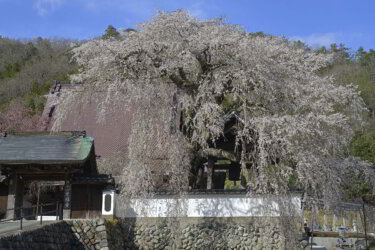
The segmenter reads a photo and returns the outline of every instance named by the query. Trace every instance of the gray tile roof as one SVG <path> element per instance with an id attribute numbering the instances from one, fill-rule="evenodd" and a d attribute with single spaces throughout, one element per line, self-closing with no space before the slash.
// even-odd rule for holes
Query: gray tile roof
<path id="1" fill-rule="evenodd" d="M 0 164 L 23 164 L 34 163 L 39 164 L 76 163 L 80 163 L 85 161 L 89 154 L 93 145 L 93 138 L 85 136 L 81 134 L 68 133 L 52 134 L 30 133 L 31 134 L 23 133 L 25 134 L 13 135 L 8 135 L 5 137 L 0 137 Z"/>

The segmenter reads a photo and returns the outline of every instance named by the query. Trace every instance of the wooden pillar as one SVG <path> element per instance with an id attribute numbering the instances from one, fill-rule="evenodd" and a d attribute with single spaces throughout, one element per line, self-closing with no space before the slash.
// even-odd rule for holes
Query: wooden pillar
<path id="1" fill-rule="evenodd" d="M 316 230 L 317 226 L 317 222 L 316 220 L 317 216 L 317 212 L 320 210 L 318 210 L 316 205 L 313 205 L 312 210 L 312 229 L 315 229 Z"/>
<path id="2" fill-rule="evenodd" d="M 92 204 L 92 200 L 91 195 L 90 188 L 89 184 L 86 184 L 87 201 L 86 212 L 86 219 L 89 219 L 91 215 L 90 212 L 93 207 Z"/>
<path id="3" fill-rule="evenodd" d="M 64 196 L 63 213 L 63 219 L 70 219 L 71 217 L 71 184 L 69 180 L 66 180 L 64 186 Z"/>
<path id="4" fill-rule="evenodd" d="M 203 178 L 203 168 L 199 168 L 198 171 L 197 175 L 196 184 L 195 188 L 201 189 L 202 188 Z"/>
<path id="5" fill-rule="evenodd" d="M 8 192 L 8 185 L 6 185 L 0 181 L 0 220 L 5 218 L 6 215 L 5 214 L 7 210 Z"/>
<path id="6" fill-rule="evenodd" d="M 24 192 L 23 182 L 19 175 L 15 174 L 13 175 L 12 175 L 9 181 L 8 192 L 7 209 L 12 209 L 21 207 L 23 202 L 23 190 Z M 17 219 L 20 215 L 20 210 L 8 210 L 6 214 L 6 219 Z"/>
<path id="7" fill-rule="evenodd" d="M 214 163 L 214 159 L 211 157 L 208 158 L 207 171 L 207 190 L 208 190 L 212 189 L 213 185 L 213 179 Z"/>

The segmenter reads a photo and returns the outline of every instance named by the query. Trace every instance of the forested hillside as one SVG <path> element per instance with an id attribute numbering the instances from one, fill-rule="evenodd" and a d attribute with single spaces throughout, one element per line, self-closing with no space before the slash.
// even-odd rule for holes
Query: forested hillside
<path id="1" fill-rule="evenodd" d="M 73 44 L 72 40 L 56 39 L 51 40 L 39 38 L 23 41 L 0 37 L 0 130 L 33 130 L 37 129 L 37 123 L 40 115 L 43 110 L 46 99 L 44 96 L 52 85 L 53 80 L 62 81 L 68 81 L 68 75 L 74 73 L 77 69 L 76 65 L 70 61 L 70 49 Z"/>
<path id="2" fill-rule="evenodd" d="M 330 49 L 322 48 L 316 51 L 319 53 L 333 53 L 335 56 L 335 60 L 333 64 L 325 70 L 322 74 L 329 75 L 333 75 L 337 82 L 347 85 L 352 84 L 358 87 L 360 94 L 364 101 L 368 109 L 368 113 L 364 115 L 366 123 L 363 127 L 355 128 L 357 132 L 352 143 L 352 151 L 353 155 L 358 156 L 375 164 L 375 52 L 372 48 L 366 51 L 361 47 L 356 51 L 352 51 L 343 44 L 338 45 L 332 44 Z"/>

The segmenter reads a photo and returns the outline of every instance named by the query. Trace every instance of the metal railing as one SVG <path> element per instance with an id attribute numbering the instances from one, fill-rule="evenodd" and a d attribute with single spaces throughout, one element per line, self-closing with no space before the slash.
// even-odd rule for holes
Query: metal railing
<path id="1" fill-rule="evenodd" d="M 364 245 L 367 249 L 369 242 L 375 238 L 374 234 L 375 230 L 375 206 L 368 204 L 356 202 L 326 201 L 315 199 L 308 199 L 302 202 L 302 210 L 301 225 L 308 224 L 311 231 L 310 240 L 310 249 L 312 249 L 313 239 L 315 237 L 322 237 L 349 238 L 364 238 Z M 305 217 L 304 209 L 307 209 L 309 218 Z M 337 231 L 339 227 L 343 233 Z M 327 225 L 329 229 L 325 229 Z M 340 222 L 341 218 L 343 223 Z M 323 224 L 323 228 L 320 226 Z M 347 232 L 344 233 L 345 229 Z M 330 223 L 332 227 L 330 228 Z"/>
<path id="2" fill-rule="evenodd" d="M 48 203 L 36 205 L 34 205 L 26 207 L 23 206 L 15 208 L 8 209 L 6 210 L 6 214 L 8 214 L 8 211 L 14 211 L 14 218 L 0 220 L 0 224 L 11 221 L 14 221 L 19 220 L 20 226 L 20 230 L 24 229 L 23 228 L 23 220 L 29 218 L 34 218 L 38 219 L 38 216 L 40 216 L 40 225 L 44 224 L 43 223 L 43 216 L 51 214 L 56 214 L 56 221 L 60 220 L 59 219 L 61 206 L 59 201 L 55 202 L 57 203 Z M 35 214 L 25 215 L 24 216 L 24 211 L 28 209 L 34 209 L 32 208 L 36 208 L 36 210 Z M 55 210 L 53 210 L 43 211 L 43 207 L 49 206 L 53 206 L 51 205 L 55 205 Z M 16 211 L 19 211 L 19 215 L 16 215 Z"/>

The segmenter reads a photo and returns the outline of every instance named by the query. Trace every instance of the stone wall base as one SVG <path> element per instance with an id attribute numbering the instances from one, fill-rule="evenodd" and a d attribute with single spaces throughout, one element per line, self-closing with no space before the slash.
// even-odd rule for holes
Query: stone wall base
<path id="1" fill-rule="evenodd" d="M 96 250 L 108 250 L 107 234 L 104 220 L 72 220 L 68 221 L 63 221 L 32 230 L 28 231 L 21 231 L 12 235 L 4 237 L 0 237 L 0 249 L 4 250 L 11 249 L 33 249 L 37 250 L 44 249 L 79 250 L 89 249 Z"/>
<path id="2" fill-rule="evenodd" d="M 267 250 L 300 249 L 293 245 L 290 237 L 285 237 L 285 222 L 278 217 L 247 217 L 209 218 L 179 218 L 134 218 L 99 220 L 73 220 L 63 221 L 36 229 L 28 231 L 22 231 L 11 236 L 0 237 L 0 249 L 44 249 L 79 250 L 83 249 L 98 250 L 107 250 L 112 249 L 116 250 L 127 249 L 158 250 L 197 249 L 214 249 Z M 290 230 L 288 235 L 294 235 Z"/>
<path id="3" fill-rule="evenodd" d="M 286 239 L 281 231 L 279 219 L 275 217 L 271 218 L 262 217 L 254 218 L 255 217 L 239 218 L 146 218 L 132 218 L 113 220 L 107 221 L 108 242 L 111 249 L 164 249 L 168 250 L 181 249 L 250 249 L 254 249 L 259 250 L 264 249 L 271 250 L 288 249 Z"/>

